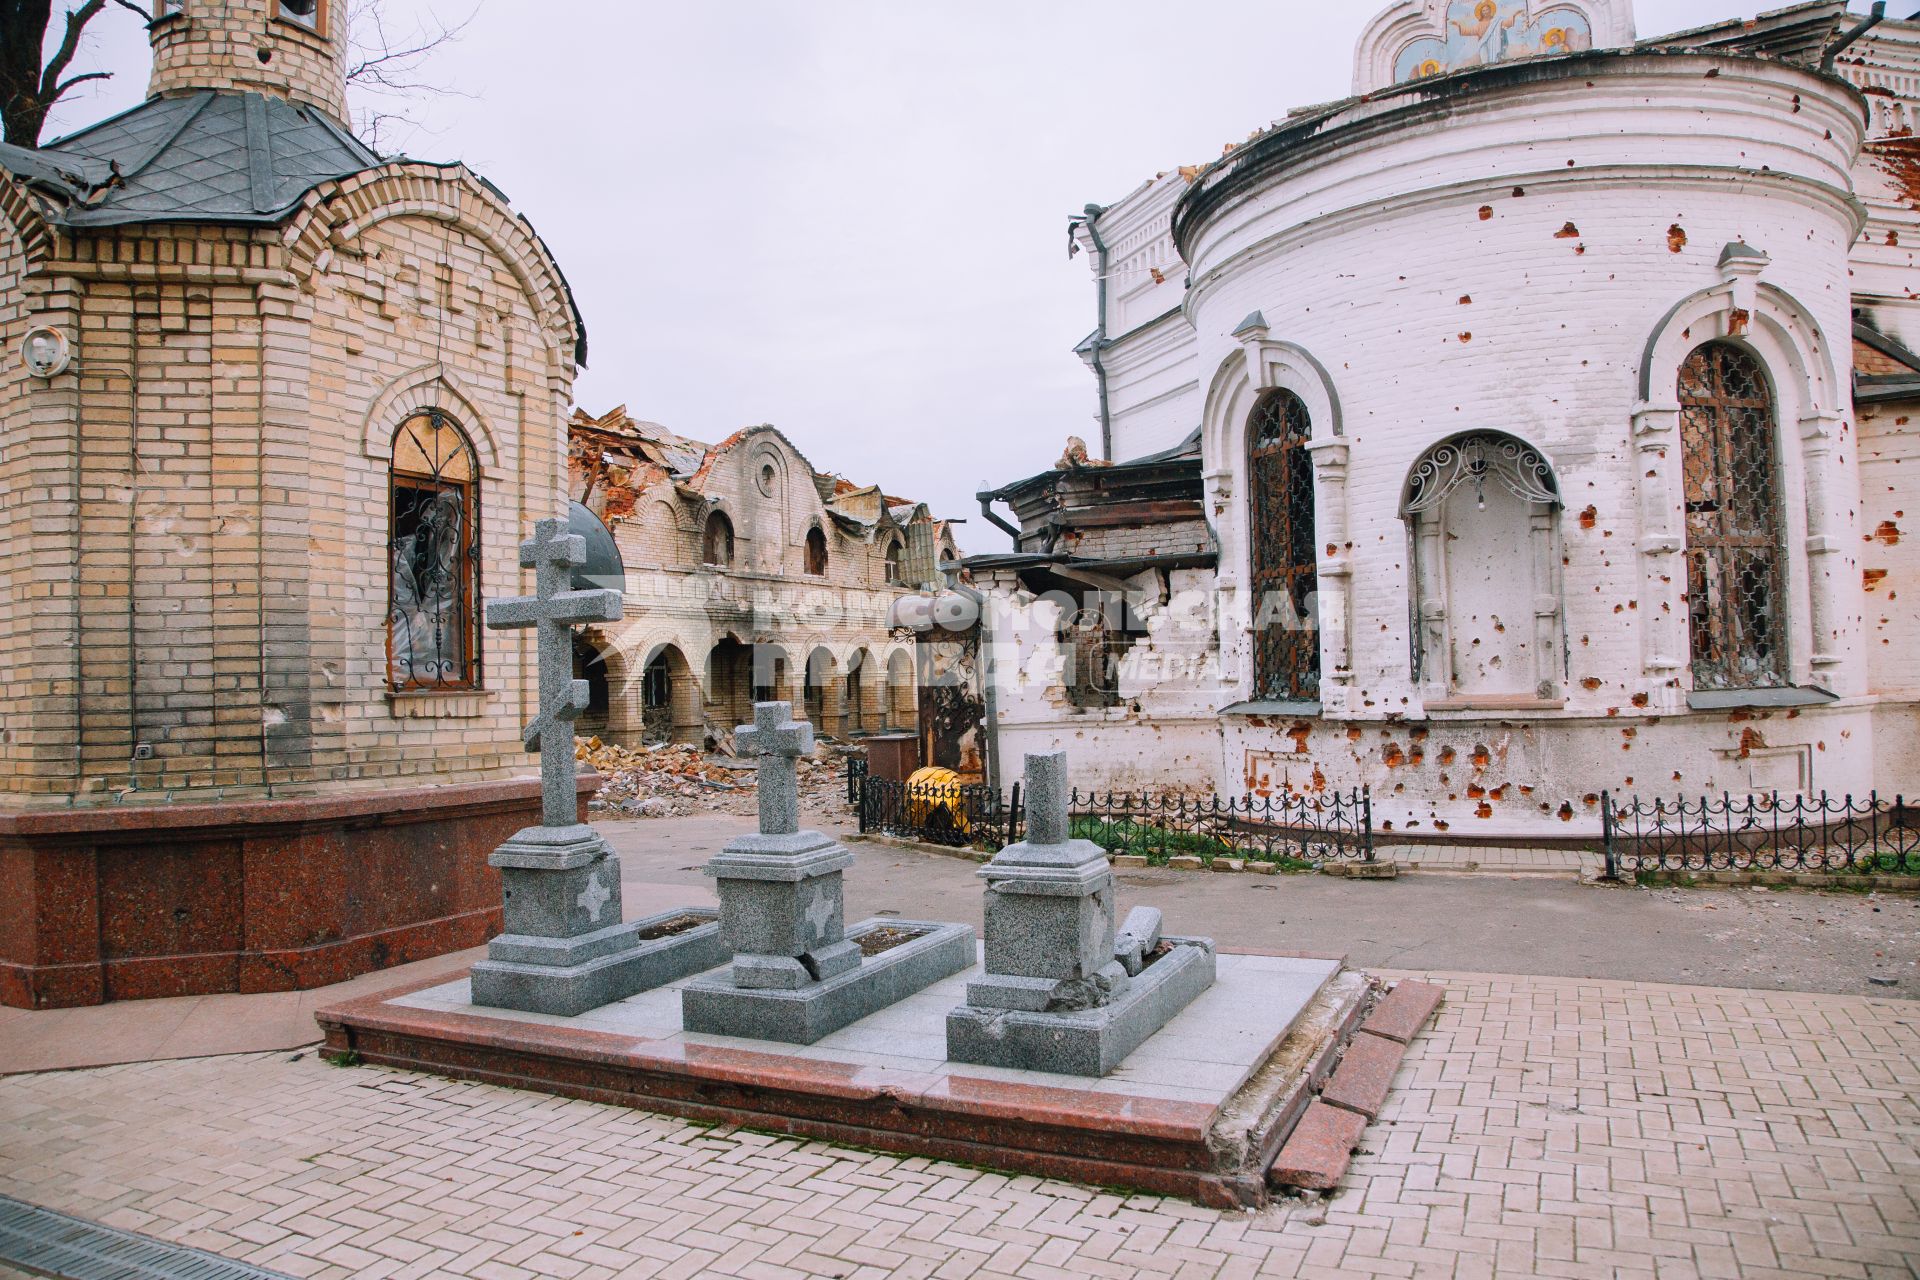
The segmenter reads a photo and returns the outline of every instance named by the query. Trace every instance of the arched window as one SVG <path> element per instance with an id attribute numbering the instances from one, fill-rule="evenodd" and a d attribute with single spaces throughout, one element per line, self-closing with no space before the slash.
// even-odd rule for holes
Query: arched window
<path id="1" fill-rule="evenodd" d="M 1694 686 L 1703 692 L 1779 687 L 1787 683 L 1784 563 L 1774 398 L 1765 370 L 1752 354 L 1731 342 L 1713 341 L 1696 349 L 1682 367 L 1679 382 L 1687 538 L 1688 606 Z"/>
<path id="2" fill-rule="evenodd" d="M 898 539 L 890 541 L 885 552 L 885 583 L 890 584 L 899 584 L 902 580 L 904 546 Z"/>
<path id="3" fill-rule="evenodd" d="M 476 624 L 479 595 L 479 501 L 477 461 L 470 443 L 457 425 L 436 409 L 410 417 L 396 433 L 390 477 L 390 606 L 388 635 L 390 686 L 396 690 L 452 690 L 478 687 L 480 677 L 479 632 Z"/>
<path id="4" fill-rule="evenodd" d="M 1255 407 L 1249 429 L 1249 460 L 1251 583 L 1253 594 L 1255 699 L 1275 701 L 1318 701 L 1321 671 L 1317 610 L 1317 560 L 1315 540 L 1315 481 L 1311 452 L 1312 422 L 1304 402 L 1292 392 L 1282 389 L 1267 392 Z"/>
<path id="5" fill-rule="evenodd" d="M 822 529 L 815 527 L 808 531 L 805 543 L 805 573 L 812 576 L 824 576 L 828 569 L 828 547 L 826 537 Z"/>
<path id="6" fill-rule="evenodd" d="M 702 558 L 704 564 L 729 568 L 734 562 L 734 531 L 730 520 L 723 512 L 715 511 L 709 516 L 704 532 Z"/>

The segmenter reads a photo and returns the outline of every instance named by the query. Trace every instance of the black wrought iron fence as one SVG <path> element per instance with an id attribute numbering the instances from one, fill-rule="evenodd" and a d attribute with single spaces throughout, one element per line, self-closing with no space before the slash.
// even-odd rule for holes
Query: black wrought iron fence
<path id="1" fill-rule="evenodd" d="M 1075 793 L 1071 807 L 1073 835 L 1097 842 L 1114 854 L 1144 856 L 1157 863 L 1175 857 L 1197 857 L 1210 864 L 1215 858 L 1239 858 L 1305 867 L 1340 860 L 1373 861 L 1374 851 L 1370 791 L 1361 788 L 1348 793 L 1231 797 L 1170 793 Z"/>
<path id="2" fill-rule="evenodd" d="M 1603 792 L 1602 815 L 1608 875 L 1621 878 L 1645 871 L 1683 872 L 1772 871 L 1841 874 L 1920 875 L 1920 810 L 1899 797 L 1887 801 L 1876 794 L 1859 801 L 1852 796 L 1764 794 L 1669 800 L 1618 799 Z"/>
<path id="3" fill-rule="evenodd" d="M 996 788 L 958 782 L 906 784 L 862 773 L 856 778 L 850 774 L 849 787 L 854 790 L 860 833 L 892 835 L 956 848 L 967 847 L 996 851 L 1017 838 L 1019 789 L 1016 785 L 1011 802 L 1004 800 Z"/>
<path id="4" fill-rule="evenodd" d="M 1311 796 L 1233 797 L 1173 793 L 1075 792 L 1070 805 L 1072 836 L 1093 841 L 1115 855 L 1143 856 L 1158 864 L 1175 857 L 1197 857 L 1209 865 L 1215 858 L 1241 858 L 1303 867 L 1341 860 L 1372 861 L 1375 855 L 1370 792 L 1359 788 L 1351 792 Z M 847 786 L 864 834 L 886 834 L 945 845 L 995 851 L 1024 836 L 1025 814 L 1019 785 L 1006 797 L 985 785 L 956 783 L 905 784 L 877 778 L 850 766 Z"/>

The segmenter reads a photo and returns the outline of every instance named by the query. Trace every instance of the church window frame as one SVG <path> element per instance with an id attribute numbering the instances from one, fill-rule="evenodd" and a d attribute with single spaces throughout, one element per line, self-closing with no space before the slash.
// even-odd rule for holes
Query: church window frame
<path id="1" fill-rule="evenodd" d="M 1247 427 L 1249 579 L 1253 604 L 1253 696 L 1256 701 L 1319 702 L 1323 671 L 1318 613 L 1317 480 L 1312 451 L 1314 421 L 1303 398 L 1283 386 L 1262 392 L 1253 409 Z M 1277 594 L 1284 602 L 1284 609 L 1271 607 Z"/>
<path id="2" fill-rule="evenodd" d="M 1685 575 L 1685 609 L 1690 667 L 1695 693 L 1729 693 L 1792 687 L 1789 551 L 1784 453 L 1779 437 L 1780 401 L 1766 361 L 1743 343 L 1714 338 L 1691 348 L 1677 374 Z"/>
<path id="3" fill-rule="evenodd" d="M 389 690 L 404 694 L 473 692 L 483 684 L 482 628 L 478 625 L 481 599 L 481 470 L 471 438 L 455 419 L 436 407 L 410 413 L 395 431 L 389 474 L 387 673 Z"/>
<path id="4" fill-rule="evenodd" d="M 302 13 L 299 8 L 309 0 L 273 0 L 273 15 L 275 19 L 308 34 L 324 39 L 328 38 L 331 14 L 331 0 L 311 0 L 312 8 L 310 12 Z"/>

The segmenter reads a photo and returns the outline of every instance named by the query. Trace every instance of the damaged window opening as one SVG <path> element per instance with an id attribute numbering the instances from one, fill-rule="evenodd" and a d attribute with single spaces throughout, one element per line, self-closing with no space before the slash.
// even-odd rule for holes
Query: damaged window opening
<path id="1" fill-rule="evenodd" d="M 829 557 L 826 536 L 821 528 L 815 527 L 809 531 L 805 544 L 805 563 L 804 572 L 810 576 L 825 576 L 828 570 Z"/>
<path id="2" fill-rule="evenodd" d="M 884 579 L 887 584 L 896 584 L 901 583 L 904 552 L 904 545 L 898 540 L 889 542 L 885 555 L 885 574 Z"/>
<path id="3" fill-rule="evenodd" d="M 477 466 L 470 443 L 457 426 L 437 409 L 410 418 L 396 433 L 390 477 L 390 604 L 388 634 L 389 684 L 394 691 L 444 691 L 476 688 L 479 682 L 478 607 L 479 528 Z"/>
<path id="4" fill-rule="evenodd" d="M 1255 605 L 1254 658 L 1255 698 L 1266 701 L 1317 701 L 1320 695 L 1321 667 L 1317 612 L 1317 549 L 1315 543 L 1315 481 L 1311 452 L 1312 422 L 1304 402 L 1291 391 L 1280 389 L 1267 392 L 1256 405 L 1249 428 L 1251 580 Z"/>
<path id="5" fill-rule="evenodd" d="M 1694 687 L 1701 692 L 1784 687 L 1788 683 L 1784 626 L 1784 564 L 1773 394 L 1765 369 L 1753 355 L 1731 342 L 1714 341 L 1697 348 L 1682 367 L 1679 385 L 1687 530 L 1688 608 Z"/>
<path id="6" fill-rule="evenodd" d="M 717 567 L 731 567 L 734 561 L 735 549 L 734 531 L 730 520 L 723 512 L 715 511 L 709 516 L 704 532 L 702 558 L 704 564 Z"/>
<path id="7" fill-rule="evenodd" d="M 1063 680 L 1068 704 L 1082 709 L 1099 709 L 1120 705 L 1120 673 L 1125 655 L 1145 634 L 1131 625 L 1124 600 L 1091 590 L 1080 600 L 1078 610 L 1063 613 L 1060 641 L 1064 661 Z"/>

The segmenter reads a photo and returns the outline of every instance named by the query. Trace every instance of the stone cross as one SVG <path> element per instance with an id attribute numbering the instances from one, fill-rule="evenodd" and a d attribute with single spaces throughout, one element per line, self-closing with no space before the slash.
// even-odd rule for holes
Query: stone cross
<path id="1" fill-rule="evenodd" d="M 799 798 L 796 760 L 812 753 L 815 744 L 811 724 L 792 720 L 790 702 L 756 703 L 754 725 L 738 727 L 735 738 L 736 747 L 747 755 L 760 757 L 757 780 L 760 833 L 764 836 L 792 835 L 799 831 Z"/>
<path id="2" fill-rule="evenodd" d="M 587 562 L 585 539 L 569 533 L 569 521 L 554 518 L 537 523 L 534 537 L 520 545 L 520 566 L 536 571 L 536 595 L 488 602 L 486 612 L 487 626 L 496 629 L 538 628 L 539 712 L 522 737 L 527 749 L 541 755 L 543 824 L 548 827 L 568 827 L 578 825 L 577 775 L 573 723 L 591 700 L 588 683 L 573 678 L 573 627 L 578 623 L 619 621 L 623 615 L 623 593 L 610 590 L 571 591 L 572 569 Z"/>
<path id="3" fill-rule="evenodd" d="M 1026 757 L 1024 803 L 1026 814 L 1026 842 L 1033 845 L 1059 845 L 1068 841 L 1070 829 L 1070 789 L 1068 781 L 1067 756 L 1064 751 L 1045 754 L 1031 754 Z"/>

